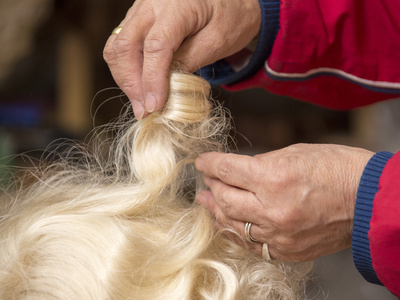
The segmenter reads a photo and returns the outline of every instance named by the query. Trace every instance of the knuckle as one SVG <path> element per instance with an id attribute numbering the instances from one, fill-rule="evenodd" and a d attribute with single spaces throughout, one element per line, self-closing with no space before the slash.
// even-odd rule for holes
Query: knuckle
<path id="1" fill-rule="evenodd" d="M 304 143 L 295 143 L 297 144 L 293 144 L 285 148 L 285 149 L 287 152 L 288 153 L 294 154 L 298 154 L 306 152 L 310 150 L 310 144 Z"/>
<path id="2" fill-rule="evenodd" d="M 157 54 L 166 50 L 167 50 L 168 46 L 168 44 L 167 40 L 160 37 L 150 37 L 145 39 L 144 44 L 143 51 L 144 49 L 144 54 Z"/>
<path id="3" fill-rule="evenodd" d="M 123 78 L 122 80 L 122 84 L 121 89 L 125 92 L 130 91 L 128 92 L 135 93 L 138 89 L 138 83 L 134 80 L 130 78 Z"/>
<path id="4" fill-rule="evenodd" d="M 232 214 L 232 206 L 230 202 L 226 192 L 222 192 L 221 197 L 219 203 L 220 208 L 224 215 L 229 216 Z"/>
<path id="5" fill-rule="evenodd" d="M 109 64 L 111 65 L 115 58 L 114 51 L 110 43 L 107 43 L 103 51 L 103 57 L 105 61 Z"/>
<path id="6" fill-rule="evenodd" d="M 295 143 L 297 144 L 293 144 L 287 147 L 287 150 L 292 151 L 297 151 L 303 148 L 306 145 L 303 143 Z"/>
<path id="7" fill-rule="evenodd" d="M 294 172 L 293 163 L 294 157 L 290 156 L 285 156 L 272 161 L 268 167 L 272 175 L 273 176 L 269 176 L 270 183 L 270 187 L 274 192 L 279 193 L 288 187 L 296 177 L 295 178 L 296 173 Z"/>
<path id="8" fill-rule="evenodd" d="M 260 172 L 260 167 L 263 161 L 256 159 L 253 158 L 249 160 L 248 163 L 247 167 L 250 173 L 255 174 L 259 174 Z"/>
<path id="9" fill-rule="evenodd" d="M 282 193 L 287 187 L 287 176 L 284 172 L 278 171 L 276 173 L 275 171 L 273 178 L 270 179 L 269 184 L 269 188 L 271 195 L 278 195 Z"/>
<path id="10" fill-rule="evenodd" d="M 273 213 L 275 214 L 271 214 L 269 217 L 270 222 L 275 226 L 273 227 L 280 228 L 280 230 L 285 231 L 286 227 L 286 219 L 282 213 Z"/>
<path id="11" fill-rule="evenodd" d="M 274 227 L 279 228 L 281 232 L 293 232 L 298 230 L 299 220 L 299 214 L 295 209 L 291 208 L 282 208 L 280 211 L 270 215 L 269 217 L 270 221 L 274 224 Z"/>
<path id="12" fill-rule="evenodd" d="M 116 57 L 117 56 L 124 56 L 128 54 L 126 53 L 129 53 L 132 47 L 131 41 L 128 38 L 121 35 L 122 36 L 117 36 L 117 37 L 114 41 L 113 46 L 112 44 L 112 49 Z"/>
<path id="13" fill-rule="evenodd" d="M 217 176 L 223 181 L 233 175 L 233 168 L 236 162 L 235 156 L 234 155 L 229 153 L 230 154 L 225 155 L 221 161 L 217 170 Z"/>

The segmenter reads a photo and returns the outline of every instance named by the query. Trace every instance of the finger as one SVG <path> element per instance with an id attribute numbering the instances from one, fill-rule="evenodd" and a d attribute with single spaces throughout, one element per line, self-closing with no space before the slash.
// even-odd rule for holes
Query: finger
<path id="1" fill-rule="evenodd" d="M 140 119 L 145 117 L 145 110 L 143 106 L 144 97 L 142 87 L 143 46 L 146 32 L 150 29 L 151 24 L 146 25 L 141 22 L 136 22 L 140 25 L 135 26 L 136 16 L 128 20 L 121 31 L 116 38 L 114 42 L 114 50 L 116 58 L 116 63 L 110 66 L 110 68 L 115 80 L 127 96 L 132 103 L 132 104 L 136 117 Z"/>
<path id="2" fill-rule="evenodd" d="M 213 195 L 212 195 L 211 191 L 207 190 L 202 190 L 204 191 L 199 192 L 197 196 L 196 197 L 196 201 L 202 206 L 208 210 L 216 219 L 221 224 L 227 224 L 227 221 L 225 216 L 221 210 L 219 209 L 218 205 L 214 199 Z"/>
<path id="3" fill-rule="evenodd" d="M 241 239 L 245 241 L 250 244 L 254 244 L 247 241 L 245 237 L 245 233 L 244 230 L 246 221 L 242 221 L 228 217 L 220 208 L 214 198 L 210 191 L 204 190 L 197 195 L 196 201 L 210 212 L 210 214 L 214 215 L 216 219 L 216 229 L 227 228 L 233 230 L 241 236 Z M 260 227 L 255 224 L 253 224 L 251 228 L 251 234 L 253 238 L 260 242 L 264 242 L 264 236 Z M 232 239 L 239 244 L 237 238 Z M 247 245 L 253 247 L 254 249 L 254 245 Z"/>
<path id="4" fill-rule="evenodd" d="M 192 36 L 186 39 L 181 46 L 174 55 L 173 61 L 173 65 L 180 70 L 188 73 L 192 73 L 207 65 L 209 65 L 215 62 L 220 59 L 224 58 L 224 56 L 228 56 L 228 54 L 223 56 L 217 55 L 221 52 L 218 46 L 218 42 L 212 43 L 209 41 L 212 40 L 220 41 L 213 37 L 217 32 L 204 29 Z"/>
<path id="5" fill-rule="evenodd" d="M 319 242 L 317 247 L 309 247 L 315 244 L 314 240 L 323 240 L 323 238 L 316 237 L 315 232 L 313 235 L 307 234 L 294 235 L 290 232 L 286 233 L 267 221 L 267 217 L 264 219 L 262 224 L 248 220 L 242 221 L 233 219 L 227 216 L 220 208 L 211 191 L 207 190 L 199 193 L 196 199 L 197 202 L 208 210 L 216 219 L 215 224 L 216 230 L 223 230 L 224 235 L 237 244 L 246 247 L 260 255 L 261 255 L 262 246 L 263 242 L 268 244 L 270 256 L 276 259 L 281 259 L 289 261 L 307 261 L 319 257 L 318 250 L 320 253 L 323 243 Z M 247 241 L 245 233 L 245 226 L 246 222 L 251 222 L 250 235 L 258 242 L 252 243 Z M 324 234 L 326 242 L 328 240 Z M 235 233 L 230 232 L 232 229 Z"/>
<path id="6" fill-rule="evenodd" d="M 228 185 L 218 179 L 214 179 L 204 175 L 203 179 L 206 186 L 210 188 L 213 198 L 213 199 L 223 214 L 229 218 L 245 222 L 260 223 L 263 216 L 258 213 L 263 211 L 263 206 L 254 194 L 254 193 Z"/>
<path id="7" fill-rule="evenodd" d="M 144 100 L 142 84 L 143 50 L 143 45 L 145 38 L 152 26 L 154 18 L 149 11 L 142 12 L 140 11 L 132 15 L 132 17 L 126 19 L 121 23 L 122 29 L 118 35 L 114 35 L 110 37 L 106 47 L 106 53 L 105 57 L 115 81 L 127 96 L 132 103 L 136 117 L 140 119 L 145 117 L 146 113 L 143 104 Z"/>
<path id="8" fill-rule="evenodd" d="M 123 62 L 127 62 L 131 63 L 131 59 L 124 58 L 129 55 L 125 51 L 121 53 L 121 40 L 124 40 L 125 43 L 127 39 L 126 36 L 127 29 L 122 28 L 120 32 L 120 38 L 117 34 L 113 34 L 108 38 L 103 54 L 104 58 L 108 65 L 110 69 L 112 75 L 114 79 L 117 84 L 124 92 L 131 101 L 140 98 L 134 94 L 141 91 L 140 90 L 141 85 L 134 87 L 128 85 L 132 83 L 141 75 L 135 76 L 134 72 L 130 72 L 126 73 L 126 69 L 127 63 L 123 63 L 121 68 L 120 58 Z M 140 57 L 137 58 L 141 61 Z M 132 69 L 136 69 L 133 66 Z"/>
<path id="9" fill-rule="evenodd" d="M 142 76 L 143 84 L 143 91 L 145 98 L 144 104 L 146 111 L 150 112 L 161 109 L 165 102 L 168 94 L 168 77 L 174 55 L 181 45 L 184 39 L 194 33 L 199 29 L 197 25 L 193 20 L 192 16 L 193 12 L 186 14 L 175 9 L 169 9 L 162 12 L 162 16 L 158 18 L 148 34 L 144 42 L 143 63 L 143 72 Z"/>
<path id="10" fill-rule="evenodd" d="M 174 55 L 174 65 L 178 66 L 182 70 L 186 72 L 192 73 L 205 66 L 212 64 L 219 60 L 227 57 L 241 50 L 241 47 L 228 47 L 222 44 L 226 42 L 225 38 L 217 28 L 211 26 L 207 26 L 202 30 L 186 39 Z M 245 44 L 242 48 L 246 46 Z"/>
<path id="11" fill-rule="evenodd" d="M 112 65 L 116 63 L 116 61 L 113 44 L 118 34 L 114 34 L 114 32 L 112 32 L 109 37 L 107 41 L 103 52 L 104 58 L 107 63 Z M 118 27 L 120 27 L 122 32 L 122 30 L 127 21 L 134 12 L 136 7 L 136 5 L 134 5 L 128 10 L 127 15 L 124 20 L 122 20 Z"/>
<path id="12" fill-rule="evenodd" d="M 215 222 L 215 229 L 219 231 L 223 234 L 230 240 L 236 244 L 256 254 L 261 256 L 262 244 L 263 243 L 255 242 L 248 242 L 244 236 L 244 233 L 239 233 L 236 229 L 232 228 L 229 228 L 225 225 L 218 223 L 220 222 Z M 245 225 L 245 223 L 239 222 L 242 223 L 237 225 L 242 225 L 243 229 Z"/>
<path id="13" fill-rule="evenodd" d="M 205 66 L 238 52 L 247 46 L 256 35 L 259 30 L 261 23 L 260 7 L 256 1 L 253 1 L 255 5 L 243 6 L 242 2 L 235 1 L 231 1 L 228 9 L 223 5 L 214 10 L 211 18 L 205 27 L 185 40 L 174 56 L 174 63 L 183 67 L 186 72 L 193 72 Z M 252 16 L 251 21 L 247 16 Z"/>
<path id="14" fill-rule="evenodd" d="M 260 165 L 257 160 L 253 157 L 228 153 L 209 152 L 207 153 L 200 154 L 195 163 L 197 169 L 202 172 L 207 176 L 212 178 L 216 178 L 229 185 L 254 192 L 253 187 L 257 185 L 261 178 L 265 177 L 265 174 L 261 174 Z"/>
<path id="15" fill-rule="evenodd" d="M 128 11 L 126 16 L 118 26 L 122 28 L 119 34 L 111 34 L 105 46 L 103 55 L 105 60 L 109 66 L 111 72 L 114 79 L 118 85 L 124 92 L 131 102 L 135 116 L 140 119 L 147 115 L 142 104 L 143 98 L 141 85 L 142 57 L 142 47 L 138 47 L 144 39 L 144 35 L 148 31 L 151 25 L 151 18 L 148 19 L 149 23 L 139 22 L 137 27 L 134 21 L 136 14 L 141 15 L 138 11 L 141 6 L 140 1 L 136 1 L 132 7 Z M 136 26 L 138 30 L 133 30 Z"/>
<path id="16" fill-rule="evenodd" d="M 244 237 L 240 236 L 238 232 L 234 229 L 232 228 L 228 228 L 226 225 L 220 224 L 217 220 L 214 225 L 215 229 L 219 232 L 221 233 L 230 240 L 241 247 L 249 249 L 249 247 L 248 243 L 245 239 Z"/>

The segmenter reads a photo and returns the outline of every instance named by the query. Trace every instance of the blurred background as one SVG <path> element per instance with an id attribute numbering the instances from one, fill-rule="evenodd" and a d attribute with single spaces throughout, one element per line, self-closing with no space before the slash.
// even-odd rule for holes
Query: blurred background
<path id="1" fill-rule="evenodd" d="M 0 165 L 25 165 L 31 162 L 13 154 L 25 153 L 34 157 L 40 157 L 42 150 L 55 140 L 65 138 L 84 140 L 92 128 L 108 122 L 116 117 L 127 100 L 117 87 L 102 56 L 103 48 L 113 28 L 119 24 L 134 1 L 88 0 L 0 0 Z M 212 94 L 231 111 L 236 132 L 237 147 L 236 151 L 246 154 L 262 153 L 300 142 L 313 143 L 336 143 L 367 148 L 374 151 L 385 150 L 395 152 L 400 148 L 400 121 L 395 117 L 400 110 L 400 101 L 390 101 L 347 112 L 328 110 L 288 98 L 273 95 L 263 90 L 252 90 L 234 93 L 230 93 L 215 87 Z M 356 271 L 351 258 L 351 251 L 347 250 L 316 261 L 314 278 L 310 284 L 310 294 L 316 299 L 383 299 L 396 299 L 384 288 L 366 283 Z M 13 175 L 4 168 L 0 168 L 0 177 L 4 182 Z"/>

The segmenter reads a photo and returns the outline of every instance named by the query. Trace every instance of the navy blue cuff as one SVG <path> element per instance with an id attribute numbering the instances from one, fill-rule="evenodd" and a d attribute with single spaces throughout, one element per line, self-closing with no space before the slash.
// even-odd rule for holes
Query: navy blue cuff
<path id="1" fill-rule="evenodd" d="M 247 65 L 238 72 L 235 72 L 230 65 L 230 64 L 223 60 L 218 61 L 211 65 L 204 67 L 197 71 L 198 74 L 214 85 L 219 85 L 223 84 L 227 85 L 236 83 L 249 77 L 255 74 L 259 69 L 263 67 L 264 63 L 269 56 L 278 31 L 280 27 L 280 0 L 259 0 L 262 17 L 260 34 L 256 49 L 252 55 L 251 59 Z"/>
<path id="2" fill-rule="evenodd" d="M 380 177 L 387 162 L 394 154 L 387 152 L 378 152 L 371 158 L 366 166 L 361 178 L 358 190 L 355 209 L 353 228 L 352 242 L 353 260 L 356 267 L 363 277 L 369 282 L 382 285 L 373 268 L 370 252 L 370 247 L 368 235 L 372 215 L 373 201 L 378 190 Z"/>

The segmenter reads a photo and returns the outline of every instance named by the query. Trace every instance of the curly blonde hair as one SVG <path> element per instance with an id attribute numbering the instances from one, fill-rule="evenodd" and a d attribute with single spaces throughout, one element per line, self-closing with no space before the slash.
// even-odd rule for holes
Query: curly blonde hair
<path id="1" fill-rule="evenodd" d="M 206 210 L 194 202 L 196 191 L 202 187 L 201 177 L 193 167 L 193 163 L 198 154 L 205 151 L 226 151 L 227 121 L 220 107 L 214 108 L 209 99 L 210 85 L 198 76 L 175 73 L 171 75 L 169 99 L 162 111 L 153 113 L 143 120 L 137 121 L 123 116 L 119 123 L 121 128 L 107 155 L 102 155 L 98 146 L 93 153 L 73 146 L 60 160 L 42 170 L 36 183 L 3 195 L 0 216 L 0 299 L 7 299 L 247 299 L 297 299 L 302 297 L 304 279 L 311 266 L 278 261 L 268 262 L 233 243 L 213 228 L 213 219 Z"/>

